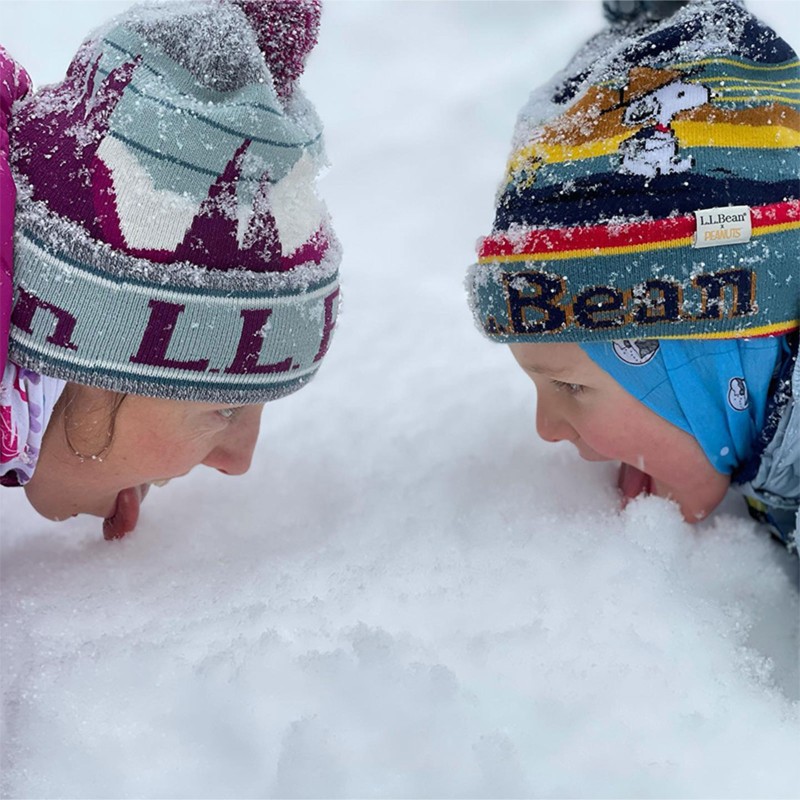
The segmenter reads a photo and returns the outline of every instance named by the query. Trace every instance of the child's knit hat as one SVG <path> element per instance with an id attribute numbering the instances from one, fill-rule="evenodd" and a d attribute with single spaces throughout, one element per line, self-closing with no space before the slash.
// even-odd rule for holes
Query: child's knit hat
<path id="1" fill-rule="evenodd" d="M 256 403 L 284 396 L 312 378 L 328 348 L 337 313 L 340 251 L 314 184 L 323 159 L 320 121 L 295 84 L 317 36 L 320 0 L 197 0 L 135 7 L 94 34 L 79 48 L 63 83 L 43 89 L 15 110 L 11 133 L 13 167 L 19 191 L 16 225 L 15 294 L 9 356 L 22 366 L 69 381 L 143 395 L 222 403 Z"/>
<path id="2" fill-rule="evenodd" d="M 800 63 L 790 46 L 733 0 L 693 0 L 662 21 L 657 14 L 617 15 L 611 27 L 587 43 L 564 72 L 533 94 L 520 116 L 505 180 L 500 189 L 493 232 L 480 243 L 478 263 L 470 269 L 468 287 L 477 324 L 492 339 L 503 342 L 554 342 L 777 335 L 798 327 L 800 219 Z"/>

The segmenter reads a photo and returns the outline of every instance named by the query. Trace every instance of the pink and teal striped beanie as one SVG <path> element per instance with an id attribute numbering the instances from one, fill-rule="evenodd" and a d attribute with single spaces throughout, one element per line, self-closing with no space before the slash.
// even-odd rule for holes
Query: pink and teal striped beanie
<path id="1" fill-rule="evenodd" d="M 560 75 L 534 93 L 520 115 L 507 171 L 499 192 L 493 231 L 480 243 L 478 262 L 470 269 L 467 284 L 477 325 L 490 339 L 501 342 L 565 342 L 778 336 L 797 328 L 800 303 L 800 111 L 800 62 L 789 45 L 734 0 L 692 0 L 666 19 L 620 20 L 587 44 Z"/>
<path id="2" fill-rule="evenodd" d="M 324 159 L 321 123 L 296 84 L 317 34 L 320 0 L 202 0 L 137 6 L 92 35 L 79 49 L 62 84 L 44 88 L 16 109 L 11 130 L 12 164 L 18 188 L 10 358 L 24 367 L 65 380 L 135 394 L 208 402 L 259 403 L 296 391 L 315 374 L 328 348 L 338 312 L 340 248 L 314 184 Z"/>

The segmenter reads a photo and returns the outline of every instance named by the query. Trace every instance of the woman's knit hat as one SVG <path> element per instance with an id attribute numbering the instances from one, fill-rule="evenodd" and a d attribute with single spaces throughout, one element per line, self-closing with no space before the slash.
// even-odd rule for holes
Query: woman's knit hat
<path id="1" fill-rule="evenodd" d="M 656 13 L 613 16 L 612 26 L 585 45 L 565 71 L 532 95 L 520 116 L 505 180 L 500 189 L 493 232 L 480 243 L 478 263 L 469 271 L 468 288 L 476 321 L 489 338 L 503 342 L 552 342 L 778 335 L 797 327 L 800 302 L 800 153 L 800 63 L 790 46 L 733 0 L 693 0 L 664 20 Z M 606 3 L 607 11 L 619 11 L 622 4 Z"/>
<path id="2" fill-rule="evenodd" d="M 9 356 L 22 366 L 69 381 L 148 396 L 223 403 L 260 403 L 295 391 L 313 376 L 328 348 L 337 313 L 340 250 L 314 186 L 323 158 L 320 121 L 295 84 L 317 36 L 320 0 L 197 0 L 137 6 L 92 35 L 79 49 L 62 84 L 44 88 L 16 109 L 11 129 L 12 161 L 19 192 L 16 223 L 15 292 Z"/>

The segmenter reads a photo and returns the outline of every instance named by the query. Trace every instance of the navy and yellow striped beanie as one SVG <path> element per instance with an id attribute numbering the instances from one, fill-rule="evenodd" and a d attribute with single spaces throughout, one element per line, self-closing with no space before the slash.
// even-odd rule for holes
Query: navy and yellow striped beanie
<path id="1" fill-rule="evenodd" d="M 734 0 L 693 0 L 665 19 L 644 13 L 626 21 L 623 14 L 579 52 L 566 70 L 533 94 L 519 118 L 507 171 L 499 193 L 493 232 L 480 242 L 478 262 L 469 270 L 468 289 L 477 324 L 488 337 L 499 342 L 582 342 L 627 339 L 746 337 L 783 334 L 798 327 L 800 300 L 800 62 L 788 44 Z"/>
<path id="2" fill-rule="evenodd" d="M 220 403 L 259 403 L 294 392 L 315 374 L 328 348 L 337 316 L 340 249 L 323 202 L 316 195 L 315 180 L 324 160 L 321 123 L 297 86 L 306 56 L 316 42 L 320 11 L 319 0 L 197 0 L 136 6 L 88 38 L 76 54 L 62 83 L 43 89 L 16 108 L 10 129 L 12 165 L 19 192 L 15 229 L 14 297 L 9 356 L 22 366 L 63 380 L 141 395 Z"/>

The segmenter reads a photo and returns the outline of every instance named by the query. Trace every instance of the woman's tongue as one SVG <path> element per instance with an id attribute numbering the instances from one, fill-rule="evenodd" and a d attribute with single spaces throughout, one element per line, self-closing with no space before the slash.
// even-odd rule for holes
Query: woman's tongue
<path id="1" fill-rule="evenodd" d="M 642 494 L 650 494 L 652 490 L 652 480 L 650 476 L 641 470 L 628 464 L 622 463 L 620 466 L 618 480 L 618 487 L 622 496 L 622 503 L 623 507 L 632 499 Z"/>
<path id="2" fill-rule="evenodd" d="M 103 535 L 106 540 L 120 539 L 134 529 L 138 520 L 141 504 L 149 489 L 149 483 L 124 489 L 117 494 L 115 506 L 110 516 L 103 521 Z"/>

